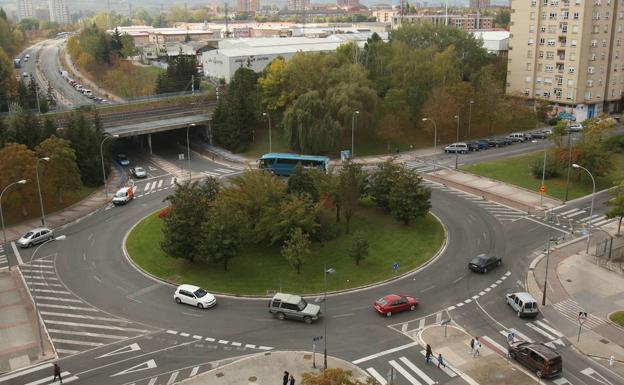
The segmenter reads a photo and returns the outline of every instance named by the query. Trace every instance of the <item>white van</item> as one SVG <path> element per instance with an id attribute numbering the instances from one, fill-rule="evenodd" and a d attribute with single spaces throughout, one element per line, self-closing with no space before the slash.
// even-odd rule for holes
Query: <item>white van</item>
<path id="1" fill-rule="evenodd" d="M 512 307 L 519 317 L 527 316 L 528 317 L 533 317 L 537 316 L 539 312 L 537 302 L 530 294 L 526 292 L 518 292 L 506 294 L 506 301 L 508 305 Z"/>
<path id="2" fill-rule="evenodd" d="M 459 153 L 457 152 L 464 154 L 468 152 L 469 150 L 468 145 L 465 143 L 452 143 L 444 148 L 445 153 Z"/>

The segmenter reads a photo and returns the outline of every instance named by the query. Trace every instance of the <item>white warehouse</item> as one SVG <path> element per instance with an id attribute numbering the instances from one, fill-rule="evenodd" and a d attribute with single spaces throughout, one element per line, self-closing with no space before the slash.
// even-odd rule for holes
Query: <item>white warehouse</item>
<path id="1" fill-rule="evenodd" d="M 299 52 L 329 52 L 334 51 L 341 45 L 353 41 L 362 48 L 372 33 L 354 33 L 352 34 L 337 34 L 324 38 L 291 37 L 287 38 L 252 38 L 223 40 L 219 42 L 219 49 L 203 52 L 202 57 L 203 72 L 205 76 L 224 80 L 228 83 L 238 68 L 246 66 L 257 72 L 261 72 L 272 60 L 280 56 L 287 60 Z M 383 34 L 382 39 L 387 39 L 387 34 Z"/>

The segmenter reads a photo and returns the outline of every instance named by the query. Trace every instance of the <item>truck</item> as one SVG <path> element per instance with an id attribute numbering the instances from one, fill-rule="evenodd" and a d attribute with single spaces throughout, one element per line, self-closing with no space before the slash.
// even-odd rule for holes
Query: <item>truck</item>
<path id="1" fill-rule="evenodd" d="M 118 190 L 115 194 L 112 200 L 112 203 L 117 206 L 120 205 L 124 205 L 134 199 L 135 195 L 135 190 L 134 186 L 127 186 Z"/>

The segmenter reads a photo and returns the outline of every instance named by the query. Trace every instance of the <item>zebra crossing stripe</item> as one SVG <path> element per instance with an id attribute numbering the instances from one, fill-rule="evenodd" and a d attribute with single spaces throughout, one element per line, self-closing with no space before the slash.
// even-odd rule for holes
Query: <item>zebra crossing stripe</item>
<path id="1" fill-rule="evenodd" d="M 609 223 L 617 221 L 617 218 L 612 218 L 614 219 L 605 219 L 597 223 L 593 224 L 596 227 L 602 226 Z"/>
<path id="2" fill-rule="evenodd" d="M 172 385 L 175 381 L 179 373 L 180 372 L 176 371 L 172 373 L 168 381 L 167 380 L 167 385 Z"/>
<path id="3" fill-rule="evenodd" d="M 64 305 L 51 304 L 43 303 L 38 303 L 38 307 L 64 309 L 74 310 L 92 312 L 99 312 L 99 310 L 92 308 L 80 307 Z"/>
<path id="4" fill-rule="evenodd" d="M 548 333 L 531 323 L 527 323 L 527 327 L 531 328 L 531 329 L 545 337 L 550 340 L 552 340 L 556 339 L 556 337 Z"/>
<path id="5" fill-rule="evenodd" d="M 579 211 L 578 207 L 573 209 L 569 210 L 559 214 L 561 216 L 565 216 L 571 213 L 573 213 Z"/>
<path id="6" fill-rule="evenodd" d="M 429 385 L 432 385 L 437 383 L 433 380 L 419 368 L 405 357 L 400 357 L 400 361 L 404 364 L 421 378 Z"/>
<path id="7" fill-rule="evenodd" d="M 164 180 L 162 179 L 161 178 L 158 182 L 158 187 L 156 188 L 161 188 L 163 184 Z"/>
<path id="8" fill-rule="evenodd" d="M 44 289 L 36 289 L 37 294 L 38 293 L 42 292 L 45 293 L 62 294 L 71 295 L 71 293 L 67 291 L 54 290 Z M 32 288 L 31 291 L 33 291 Z"/>
<path id="9" fill-rule="evenodd" d="M 153 377 L 155 378 L 151 378 L 148 384 L 149 385 L 154 385 L 156 382 L 158 378 L 159 377 Z"/>
<path id="10" fill-rule="evenodd" d="M 149 190 L 151 186 L 152 182 L 147 182 L 144 189 L 145 192 L 149 191 Z"/>
<path id="11" fill-rule="evenodd" d="M 198 372 L 200 367 L 198 366 L 194 366 L 196 367 L 193 367 L 190 373 L 189 377 L 194 377 Z"/>
<path id="12" fill-rule="evenodd" d="M 564 337 L 564 335 L 558 331 L 551 327 L 545 323 L 541 321 L 538 320 L 533 322 L 538 325 L 544 329 L 555 335 L 560 338 Z"/>
<path id="13" fill-rule="evenodd" d="M 111 321 L 115 322 L 120 320 L 119 319 L 106 317 L 99 317 L 87 315 L 75 314 L 63 313 L 44 311 L 40 311 L 40 314 L 50 316 L 64 317 L 71 318 L 77 318 L 93 320 L 104 321 Z"/>
<path id="14" fill-rule="evenodd" d="M 111 330 L 115 330 L 129 332 L 146 333 L 150 332 L 147 330 L 138 329 L 132 328 L 125 328 L 116 326 L 108 325 L 100 325 L 83 323 L 79 323 L 63 321 L 48 320 L 44 320 L 46 324 L 50 324 L 68 326 L 73 326 L 86 328 L 90 328 Z"/>
<path id="15" fill-rule="evenodd" d="M 532 339 L 525 335 L 515 329 L 514 330 L 515 335 L 519 337 L 522 340 L 526 342 L 532 343 L 534 342 Z M 500 330 L 499 333 L 504 336 L 507 337 L 508 331 L 504 330 Z"/>
<path id="16" fill-rule="evenodd" d="M 174 177 L 172 177 L 171 180 L 170 185 L 172 185 L 176 183 L 177 179 Z"/>
<path id="17" fill-rule="evenodd" d="M 48 329 L 48 331 L 52 334 L 62 334 L 82 336 L 111 339 L 122 340 L 126 339 L 128 337 L 123 336 L 104 334 L 84 332 L 72 331 L 68 330 Z"/>
<path id="18" fill-rule="evenodd" d="M 581 210 L 577 212 L 575 212 L 575 213 L 571 215 L 568 215 L 565 217 L 570 218 L 586 213 L 586 211 L 585 210 Z"/>
<path id="19" fill-rule="evenodd" d="M 202 171 L 202 173 L 207 175 L 210 176 L 220 176 L 220 174 L 218 173 L 216 173 L 208 171 Z"/>
<path id="20" fill-rule="evenodd" d="M 454 370 L 451 369 L 449 363 L 448 365 L 448 362 L 446 367 L 440 367 L 441 370 L 450 377 L 452 378 L 457 376 L 457 375 Z M 421 350 L 420 352 L 422 356 L 426 356 L 426 352 L 425 350 Z"/>
<path id="21" fill-rule="evenodd" d="M 423 385 L 415 378 L 406 370 L 399 364 L 394 360 L 389 360 L 389 364 L 394 368 L 404 377 L 410 382 L 415 385 Z"/>
<path id="22" fill-rule="evenodd" d="M 234 172 L 234 171 L 230 169 L 216 168 L 213 170 L 218 171 L 224 173 L 230 173 Z"/>
<path id="23" fill-rule="evenodd" d="M 365 370 L 381 385 L 387 385 L 387 382 L 385 378 L 372 367 L 370 367 Z"/>
<path id="24" fill-rule="evenodd" d="M 90 342 L 78 340 L 73 340 L 61 339 L 51 338 L 53 342 L 66 344 L 73 345 L 85 346 L 98 347 L 104 345 L 103 343 L 95 342 Z"/>

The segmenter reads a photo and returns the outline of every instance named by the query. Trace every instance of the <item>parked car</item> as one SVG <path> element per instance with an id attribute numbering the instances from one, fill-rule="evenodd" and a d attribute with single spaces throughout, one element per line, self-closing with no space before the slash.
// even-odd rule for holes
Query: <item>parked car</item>
<path id="1" fill-rule="evenodd" d="M 547 138 L 548 134 L 545 131 L 541 130 L 539 131 L 534 131 L 530 133 L 533 139 L 543 139 Z"/>
<path id="2" fill-rule="evenodd" d="M 23 72 L 22 75 L 23 78 L 27 78 L 29 76 L 28 72 Z"/>
<path id="3" fill-rule="evenodd" d="M 493 269 L 494 267 L 499 266 L 502 262 L 502 258 L 494 256 L 484 254 L 480 254 L 475 257 L 469 262 L 468 267 L 473 271 L 481 273 L 485 273 L 489 270 Z"/>
<path id="4" fill-rule="evenodd" d="M 526 316 L 533 317 L 537 316 L 539 312 L 538 304 L 536 300 L 532 296 L 532 295 L 526 292 L 516 292 L 514 293 L 507 293 L 505 297 L 507 304 L 516 312 L 518 317 Z"/>
<path id="5" fill-rule="evenodd" d="M 547 129 L 543 129 L 542 132 L 544 132 L 548 137 L 548 135 L 552 135 L 553 133 L 553 129 L 551 128 L 545 128 Z"/>
<path id="6" fill-rule="evenodd" d="M 53 231 L 48 228 L 43 227 L 39 228 L 36 228 L 29 231 L 17 241 L 18 247 L 25 248 L 30 247 L 44 242 L 53 238 L 54 236 Z"/>
<path id="7" fill-rule="evenodd" d="M 147 176 L 147 172 L 142 167 L 138 166 L 136 166 L 130 170 L 131 174 L 137 178 L 144 178 Z"/>
<path id="8" fill-rule="evenodd" d="M 569 126 L 568 129 L 571 132 L 581 132 L 583 129 L 583 125 L 579 123 L 574 123 Z"/>
<path id="9" fill-rule="evenodd" d="M 531 141 L 533 139 L 533 135 L 530 133 L 524 133 L 525 141 Z"/>
<path id="10" fill-rule="evenodd" d="M 514 142 L 511 138 L 507 137 L 504 137 L 500 139 L 504 142 L 505 145 L 510 145 L 514 143 Z"/>
<path id="11" fill-rule="evenodd" d="M 182 303 L 197 307 L 201 309 L 210 308 L 216 306 L 216 298 L 205 290 L 197 286 L 185 284 L 181 284 L 183 285 L 178 286 L 175 292 L 173 297 L 175 302 L 179 304 L 183 304 Z"/>
<path id="12" fill-rule="evenodd" d="M 558 376 L 562 374 L 562 357 L 557 351 L 543 344 L 524 342 L 515 342 L 510 345 L 509 352 L 511 358 L 519 362 L 536 374 L 537 378 L 550 378 Z"/>
<path id="13" fill-rule="evenodd" d="M 469 149 L 466 143 L 463 143 L 459 142 L 461 143 L 453 143 L 445 147 L 444 150 L 447 153 L 460 153 L 464 154 L 468 152 L 470 150 Z"/>
<path id="14" fill-rule="evenodd" d="M 509 135 L 508 134 L 507 138 L 514 142 L 523 142 L 527 140 L 527 139 L 523 133 L 513 133 Z"/>
<path id="15" fill-rule="evenodd" d="M 505 141 L 501 139 L 497 138 L 489 138 L 487 140 L 490 147 L 501 147 L 506 145 Z"/>
<path id="16" fill-rule="evenodd" d="M 392 295 L 387 295 L 381 298 L 374 303 L 374 308 L 378 313 L 387 317 L 391 317 L 393 314 L 409 310 L 412 311 L 417 307 L 419 303 L 418 299 L 410 296 L 391 294 Z"/>
<path id="17" fill-rule="evenodd" d="M 478 143 L 479 147 L 479 149 L 489 149 L 490 145 L 489 146 L 489 141 L 484 139 L 481 139 L 476 141 Z"/>
<path id="18" fill-rule="evenodd" d="M 321 314 L 319 305 L 309 303 L 300 296 L 282 293 L 276 293 L 269 302 L 269 312 L 273 314 L 280 320 L 289 319 L 302 320 L 308 324 L 310 324 L 319 318 Z"/>
<path id="19" fill-rule="evenodd" d="M 128 166 L 130 165 L 130 161 L 128 159 L 125 154 L 117 154 L 115 158 L 118 164 L 122 166 Z"/>
<path id="20" fill-rule="evenodd" d="M 466 142 L 466 144 L 468 148 L 469 151 L 471 151 L 475 152 L 480 150 L 480 147 L 478 142 L 474 141 L 469 141 L 471 142 Z"/>

